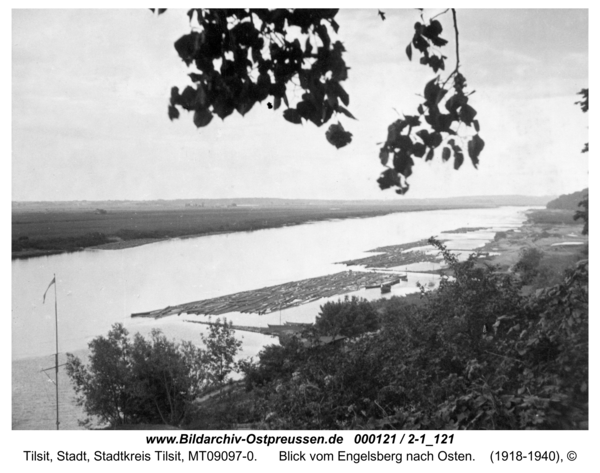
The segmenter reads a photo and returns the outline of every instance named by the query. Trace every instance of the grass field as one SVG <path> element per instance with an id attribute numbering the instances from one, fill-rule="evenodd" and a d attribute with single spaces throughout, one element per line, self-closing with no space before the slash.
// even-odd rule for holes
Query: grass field
<path id="1" fill-rule="evenodd" d="M 420 205 L 399 207 L 383 206 L 353 205 L 333 207 L 316 205 L 293 207 L 289 206 L 269 207 L 223 207 L 217 208 L 187 207 L 163 209 L 116 209 L 101 214 L 90 209 L 80 210 L 76 209 L 41 211 L 23 211 L 13 210 L 12 227 L 13 258 L 35 256 L 65 251 L 73 251 L 117 241 L 127 241 L 149 239 L 160 239 L 225 232 L 248 231 L 292 225 L 321 220 L 331 219 L 372 217 L 403 211 L 418 211 L 439 209 L 466 208 L 466 205 Z"/>

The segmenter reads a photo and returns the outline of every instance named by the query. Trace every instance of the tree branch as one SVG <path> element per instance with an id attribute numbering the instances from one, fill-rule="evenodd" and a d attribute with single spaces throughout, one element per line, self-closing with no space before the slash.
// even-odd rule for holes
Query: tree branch
<path id="1" fill-rule="evenodd" d="M 459 43 L 459 33 L 456 14 L 456 9 L 452 8 L 453 23 L 455 32 L 456 54 L 456 64 L 455 68 L 443 84 L 442 87 L 444 87 L 447 83 L 454 75 L 458 73 L 460 64 Z"/>
<path id="2" fill-rule="evenodd" d="M 431 18 L 430 21 L 432 21 L 436 18 L 448 12 L 450 10 L 449 8 L 445 10 L 444 11 L 439 13 Z"/>

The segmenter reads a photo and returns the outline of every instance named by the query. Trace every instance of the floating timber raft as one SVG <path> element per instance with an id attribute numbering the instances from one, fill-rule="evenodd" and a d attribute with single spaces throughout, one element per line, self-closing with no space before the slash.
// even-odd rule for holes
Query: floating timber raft
<path id="1" fill-rule="evenodd" d="M 457 229 L 443 231 L 440 233 L 464 233 L 475 232 L 484 230 L 488 230 L 491 228 L 489 227 L 461 227 Z"/>
<path id="2" fill-rule="evenodd" d="M 272 325 L 268 324 L 267 327 L 244 326 L 238 325 L 232 325 L 231 328 L 235 330 L 251 332 L 275 336 L 299 334 L 306 330 L 314 326 L 312 323 L 298 323 L 286 322 L 282 325 Z M 196 323 L 206 325 L 218 325 L 218 323 L 193 320 L 186 320 L 183 322 Z"/>
<path id="3" fill-rule="evenodd" d="M 429 262 L 436 262 L 440 260 L 440 257 L 435 255 L 429 255 L 422 251 L 416 251 L 411 249 L 429 245 L 428 240 L 420 240 L 415 242 L 376 248 L 367 252 L 372 253 L 381 253 L 376 255 L 340 262 L 337 264 L 344 264 L 348 266 L 361 265 L 367 268 L 388 268 L 404 266 L 414 263 Z"/>
<path id="4" fill-rule="evenodd" d="M 325 345 L 338 342 L 347 338 L 341 335 L 331 336 L 323 336 L 304 338 L 303 332 L 314 325 L 310 323 L 297 323 L 287 322 L 283 325 L 269 325 L 266 327 L 259 327 L 232 325 L 231 329 L 257 333 L 279 337 L 280 338 L 293 336 L 298 337 L 301 343 L 307 347 L 318 345 Z M 186 320 L 183 322 L 197 323 L 207 325 L 216 325 L 216 323 L 191 320 Z"/>
<path id="5" fill-rule="evenodd" d="M 219 315 L 231 312 L 266 314 L 315 301 L 319 299 L 352 292 L 368 287 L 396 284 L 400 279 L 398 275 L 373 272 L 350 271 L 330 275 L 302 280 L 264 288 L 232 294 L 215 298 L 192 302 L 153 311 L 132 314 L 131 317 L 152 317 L 157 318 L 185 313 L 202 315 Z"/>

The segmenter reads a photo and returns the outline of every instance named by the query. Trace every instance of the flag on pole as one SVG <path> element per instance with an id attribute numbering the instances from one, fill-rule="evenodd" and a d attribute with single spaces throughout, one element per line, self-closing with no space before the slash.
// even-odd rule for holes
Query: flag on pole
<path id="1" fill-rule="evenodd" d="M 43 303 L 45 303 L 45 299 L 48 291 L 53 284 L 55 284 L 55 276 L 54 276 L 48 287 L 45 292 L 43 298 Z"/>

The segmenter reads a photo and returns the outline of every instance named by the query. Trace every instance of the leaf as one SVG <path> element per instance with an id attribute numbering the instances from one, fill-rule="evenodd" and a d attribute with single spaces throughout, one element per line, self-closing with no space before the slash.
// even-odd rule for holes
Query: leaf
<path id="1" fill-rule="evenodd" d="M 404 120 L 399 119 L 394 122 L 388 126 L 387 144 L 392 147 L 399 147 L 398 141 L 400 138 L 402 130 L 408 125 Z"/>
<path id="2" fill-rule="evenodd" d="M 343 107 L 338 105 L 335 109 L 337 112 L 341 112 L 342 113 L 348 117 L 352 119 L 356 120 L 356 119 L 347 109 Z"/>
<path id="3" fill-rule="evenodd" d="M 433 36 L 438 36 L 442 33 L 443 29 L 441 24 L 438 20 L 434 20 L 426 27 L 426 31 L 425 36 L 429 33 Z"/>
<path id="4" fill-rule="evenodd" d="M 381 175 L 377 181 L 381 189 L 384 190 L 394 186 L 400 186 L 400 179 L 396 171 L 388 167 Z"/>
<path id="5" fill-rule="evenodd" d="M 234 105 L 232 100 L 227 98 L 220 94 L 213 103 L 213 110 L 220 118 L 224 120 L 228 116 L 232 114 L 235 109 Z"/>
<path id="6" fill-rule="evenodd" d="M 411 127 L 416 127 L 420 125 L 420 120 L 418 116 L 410 115 L 404 116 L 404 118 L 407 125 Z"/>
<path id="7" fill-rule="evenodd" d="M 409 185 L 405 180 L 405 184 L 404 185 L 400 184 L 398 185 L 399 187 L 400 188 L 396 190 L 396 193 L 400 195 L 403 195 L 407 193 L 409 189 Z"/>
<path id="8" fill-rule="evenodd" d="M 195 58 L 196 52 L 196 48 L 199 43 L 200 39 L 200 34 L 196 32 L 191 33 L 183 36 L 177 40 L 174 44 L 175 49 L 182 60 L 189 66 Z"/>
<path id="9" fill-rule="evenodd" d="M 389 158 L 389 152 L 386 147 L 382 148 L 381 148 L 379 156 L 380 160 L 382 165 L 386 166 Z"/>
<path id="10" fill-rule="evenodd" d="M 428 152 L 425 160 L 427 161 L 431 161 L 433 159 L 434 155 L 434 150 L 432 149 L 431 148 Z"/>
<path id="11" fill-rule="evenodd" d="M 394 169 L 401 174 L 407 179 L 412 173 L 412 169 L 414 162 L 408 153 L 404 151 L 402 151 L 394 154 Z"/>
<path id="12" fill-rule="evenodd" d="M 332 93 L 328 93 L 327 96 L 327 101 L 331 107 L 333 107 L 337 112 L 338 104 L 338 99 L 336 95 Z"/>
<path id="13" fill-rule="evenodd" d="M 479 162 L 478 158 L 485 145 L 484 139 L 483 141 L 478 134 L 472 137 L 468 144 L 468 153 L 475 168 L 476 168 Z"/>
<path id="14" fill-rule="evenodd" d="M 428 138 L 428 142 L 425 143 L 432 148 L 437 148 L 442 142 L 443 138 L 441 134 L 442 133 L 436 132 L 430 134 Z"/>
<path id="15" fill-rule="evenodd" d="M 437 78 L 433 79 L 426 84 L 424 91 L 424 96 L 427 102 L 434 104 L 436 104 L 439 102 L 438 98 L 438 94 L 441 89 L 437 83 Z"/>
<path id="16" fill-rule="evenodd" d="M 352 141 L 352 134 L 344 130 L 343 126 L 338 122 L 338 124 L 331 125 L 326 133 L 326 140 L 333 145 L 338 149 L 347 145 Z"/>
<path id="17" fill-rule="evenodd" d="M 281 103 L 281 97 L 277 96 L 274 97 L 274 102 L 273 106 L 274 110 L 276 110 L 280 107 Z"/>
<path id="18" fill-rule="evenodd" d="M 172 87 L 171 92 L 170 103 L 173 105 L 177 104 L 179 99 L 179 91 L 178 87 Z"/>
<path id="19" fill-rule="evenodd" d="M 301 124 L 302 122 L 301 117 L 297 110 L 292 108 L 287 108 L 283 113 L 284 118 L 288 121 L 295 124 Z"/>
<path id="20" fill-rule="evenodd" d="M 473 121 L 474 117 L 476 116 L 477 112 L 474 108 L 467 104 L 466 104 L 461 107 L 459 114 L 460 120 L 466 124 L 470 126 Z"/>
<path id="21" fill-rule="evenodd" d="M 454 161 L 454 169 L 457 170 L 459 169 L 464 161 L 464 156 L 460 148 L 456 147 L 454 149 L 455 160 Z"/>
<path id="22" fill-rule="evenodd" d="M 236 105 L 236 109 L 240 115 L 244 116 L 250 109 L 254 106 L 255 102 L 254 100 L 248 97 L 239 100 Z"/>
<path id="23" fill-rule="evenodd" d="M 306 40 L 305 47 L 305 56 L 310 56 L 310 55 L 312 52 L 312 45 L 310 41 L 310 37 L 308 36 Z"/>
<path id="24" fill-rule="evenodd" d="M 321 124 L 326 123 L 327 123 L 333 114 L 334 110 L 333 108 L 326 103 L 323 107 L 323 111 L 321 119 Z"/>
<path id="25" fill-rule="evenodd" d="M 480 127 L 479 122 L 478 120 L 473 120 L 473 125 L 476 131 L 478 132 L 480 131 Z"/>
<path id="26" fill-rule="evenodd" d="M 169 105 L 168 110 L 168 115 L 170 120 L 173 121 L 174 119 L 178 119 L 180 114 L 178 110 L 175 106 L 171 105 Z"/>
<path id="27" fill-rule="evenodd" d="M 446 132 L 450 133 L 452 124 L 454 120 L 451 114 L 441 114 L 441 113 L 437 115 L 435 122 L 435 127 L 434 127 L 437 131 Z M 440 144 L 439 144 L 434 147 L 436 147 Z"/>
<path id="28" fill-rule="evenodd" d="M 451 156 L 451 151 L 449 147 L 444 147 L 442 151 L 442 160 L 445 162 L 449 160 Z"/>
<path id="29" fill-rule="evenodd" d="M 189 110 L 195 110 L 196 106 L 197 91 L 192 87 L 188 85 L 180 95 L 177 103 L 181 105 L 184 109 Z"/>
<path id="30" fill-rule="evenodd" d="M 331 18 L 330 23 L 333 28 L 336 34 L 337 33 L 338 33 L 339 28 L 339 24 L 334 20 L 332 19 Z"/>
<path id="31" fill-rule="evenodd" d="M 329 50 L 330 48 L 331 41 L 326 27 L 324 24 L 318 24 L 320 25 L 316 28 L 316 32 L 321 40 L 325 49 L 325 50 Z"/>
<path id="32" fill-rule="evenodd" d="M 431 56 L 427 62 L 427 63 L 433 70 L 433 71 L 437 73 L 439 69 L 444 70 L 445 68 L 445 63 L 443 59 L 437 56 Z"/>
<path id="33" fill-rule="evenodd" d="M 346 107 L 347 106 L 349 105 L 349 96 L 347 93 L 339 83 L 340 82 L 334 81 L 330 81 L 329 83 L 332 88 L 333 91 Z"/>
<path id="34" fill-rule="evenodd" d="M 407 56 L 410 61 L 412 61 L 412 47 L 410 42 L 407 46 L 405 51 Z"/>
<path id="35" fill-rule="evenodd" d="M 194 112 L 193 120 L 195 125 L 199 128 L 208 125 L 211 121 L 213 117 L 212 113 L 207 109 L 199 109 Z"/>
<path id="36" fill-rule="evenodd" d="M 415 157 L 422 158 L 425 153 L 427 147 L 423 144 L 418 142 L 416 143 L 415 143 L 413 147 L 412 152 Z"/>
<path id="37" fill-rule="evenodd" d="M 310 94 L 304 94 L 303 96 L 304 100 L 303 100 L 297 104 L 296 109 L 299 116 L 305 119 L 312 121 L 315 125 L 320 126 L 322 125 L 321 119 L 323 115 L 323 110 L 315 105 L 315 101 L 311 99 Z"/>
<path id="38" fill-rule="evenodd" d="M 445 104 L 445 108 L 453 115 L 458 116 L 457 111 L 460 107 L 465 105 L 469 99 L 465 95 L 461 94 L 454 94 L 447 100 Z"/>
<path id="39" fill-rule="evenodd" d="M 437 36 L 438 37 L 434 37 L 430 38 L 430 39 L 434 46 L 441 47 L 445 46 L 448 42 L 447 40 L 441 37 Z"/>

